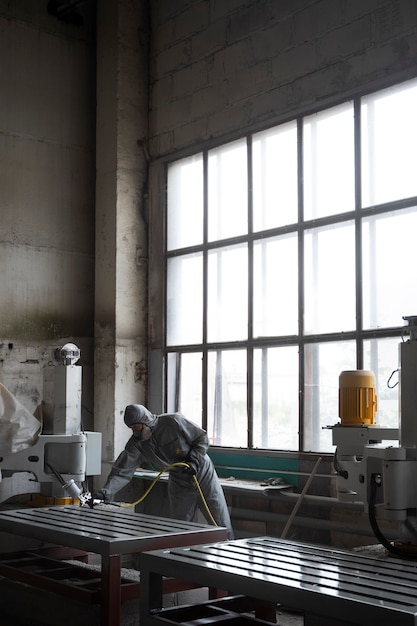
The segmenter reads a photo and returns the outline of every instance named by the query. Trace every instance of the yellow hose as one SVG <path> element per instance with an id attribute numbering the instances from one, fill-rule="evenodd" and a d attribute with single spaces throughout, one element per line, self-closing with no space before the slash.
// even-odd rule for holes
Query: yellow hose
<path id="1" fill-rule="evenodd" d="M 145 492 L 137 501 L 130 503 L 124 503 L 120 504 L 120 507 L 125 508 L 129 508 L 137 505 L 143 502 L 155 485 L 162 475 L 164 473 L 174 467 L 184 467 L 188 468 L 190 467 L 187 463 L 183 462 L 176 462 L 162 469 L 158 474 L 149 487 Z M 217 526 L 217 524 L 213 517 L 209 508 L 197 479 L 196 475 L 193 475 L 194 482 L 199 494 L 205 509 L 213 525 Z"/>

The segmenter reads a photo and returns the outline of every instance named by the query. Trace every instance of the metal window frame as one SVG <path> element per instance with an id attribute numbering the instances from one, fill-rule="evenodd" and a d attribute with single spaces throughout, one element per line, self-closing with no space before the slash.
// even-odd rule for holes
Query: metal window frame
<path id="1" fill-rule="evenodd" d="M 162 351 L 165 363 L 169 355 L 176 353 L 175 383 L 178 387 L 175 396 L 178 403 L 181 372 L 181 354 L 199 351 L 203 355 L 202 378 L 202 425 L 207 428 L 208 400 L 207 396 L 208 378 L 208 353 L 214 351 L 245 349 L 247 354 L 247 407 L 248 433 L 247 450 L 253 450 L 253 350 L 292 345 L 298 347 L 299 357 L 299 448 L 296 452 L 303 452 L 305 443 L 305 345 L 350 340 L 356 341 L 356 368 L 363 368 L 364 355 L 363 346 L 365 340 L 402 337 L 404 330 L 403 326 L 369 329 L 363 329 L 362 258 L 362 222 L 366 218 L 417 206 L 417 196 L 374 206 L 362 207 L 361 187 L 361 100 L 365 93 L 345 100 L 353 102 L 354 120 L 354 168 L 355 206 L 351 211 L 304 221 L 303 192 L 303 119 L 311 114 L 332 109 L 342 102 L 300 115 L 282 123 L 295 120 L 297 125 L 298 211 L 297 223 L 260 231 L 253 232 L 252 139 L 257 130 L 239 137 L 246 140 L 248 176 L 248 234 L 215 241 L 208 241 L 208 156 L 211 149 L 227 145 L 228 141 L 196 151 L 203 154 L 204 208 L 203 243 L 182 249 L 165 251 L 165 281 L 167 260 L 171 257 L 196 252 L 203 252 L 203 339 L 201 344 L 168 346 L 164 344 Z M 304 334 L 304 236 L 306 231 L 328 225 L 339 224 L 353 220 L 355 231 L 355 265 L 356 327 L 348 332 Z M 290 233 L 298 233 L 298 310 L 299 318 L 298 335 L 253 338 L 253 247 L 257 240 L 275 237 Z M 248 338 L 241 341 L 207 342 L 207 264 L 209 251 L 241 243 L 248 245 Z M 166 304 L 166 283 L 164 289 L 164 301 Z M 273 124 L 269 128 L 274 128 L 278 124 Z"/>

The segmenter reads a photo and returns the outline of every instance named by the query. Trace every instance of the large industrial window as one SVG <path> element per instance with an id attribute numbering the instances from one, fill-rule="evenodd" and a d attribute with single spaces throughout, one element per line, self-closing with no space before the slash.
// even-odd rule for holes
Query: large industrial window
<path id="1" fill-rule="evenodd" d="M 167 182 L 166 316 L 167 409 L 179 410 L 206 428 L 212 445 L 258 449 L 331 451 L 331 431 L 325 427 L 338 423 L 338 378 L 341 370 L 370 369 L 375 373 L 378 398 L 377 422 L 382 426 L 398 425 L 396 370 L 398 366 L 398 346 L 404 332 L 403 316 L 417 315 L 416 263 L 417 203 L 416 149 L 417 143 L 417 81 L 411 81 L 277 126 L 174 162 L 168 165 Z"/>

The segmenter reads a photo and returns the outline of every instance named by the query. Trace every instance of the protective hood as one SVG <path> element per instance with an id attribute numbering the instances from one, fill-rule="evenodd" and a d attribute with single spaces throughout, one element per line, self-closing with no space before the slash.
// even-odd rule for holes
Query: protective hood
<path id="1" fill-rule="evenodd" d="M 137 404 L 133 404 L 127 406 L 125 410 L 124 417 L 125 424 L 129 427 L 137 423 L 141 423 L 148 426 L 152 429 L 155 424 L 158 418 L 150 412 L 147 408 L 142 405 Z"/>

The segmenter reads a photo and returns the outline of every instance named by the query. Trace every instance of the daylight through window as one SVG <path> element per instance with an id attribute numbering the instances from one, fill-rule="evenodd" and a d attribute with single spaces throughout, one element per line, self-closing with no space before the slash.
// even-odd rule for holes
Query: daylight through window
<path id="1" fill-rule="evenodd" d="M 212 446 L 327 452 L 332 450 L 330 426 L 338 422 L 338 382 L 340 371 L 361 368 L 373 370 L 376 378 L 378 401 L 378 423 L 382 426 L 398 426 L 398 387 L 386 383 L 398 364 L 398 349 L 404 327 L 403 316 L 417 315 L 417 296 L 413 271 L 416 263 L 417 201 L 415 150 L 417 143 L 417 80 L 409 82 L 338 105 L 168 164 L 167 176 L 166 341 L 167 410 L 179 410 L 207 429 Z"/>

